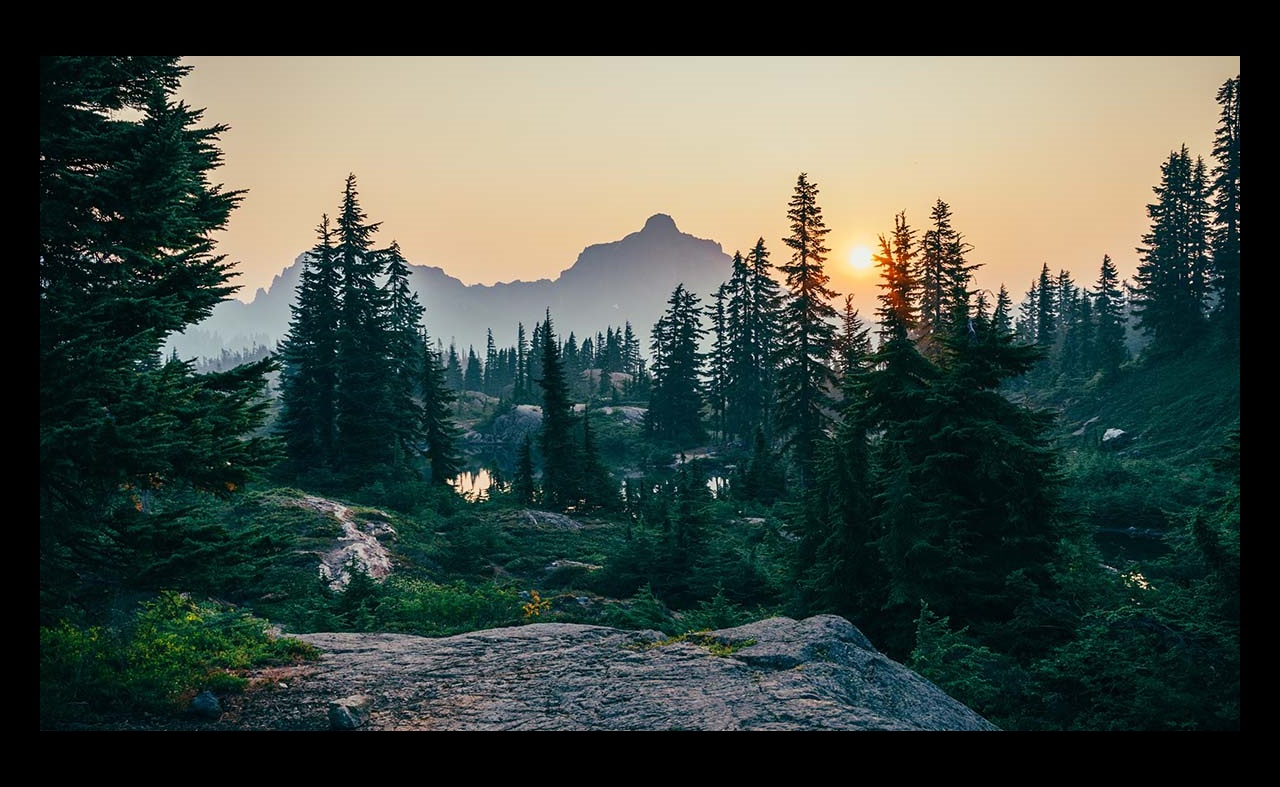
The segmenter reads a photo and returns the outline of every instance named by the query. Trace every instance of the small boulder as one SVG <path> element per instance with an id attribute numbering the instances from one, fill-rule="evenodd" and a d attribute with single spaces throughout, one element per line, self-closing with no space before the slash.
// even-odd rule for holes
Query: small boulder
<path id="1" fill-rule="evenodd" d="M 371 696 L 362 694 L 349 696 L 330 703 L 328 709 L 328 717 L 331 729 L 336 730 L 351 730 L 359 728 L 368 722 L 373 701 Z"/>
<path id="2" fill-rule="evenodd" d="M 192 699 L 188 708 L 188 712 L 195 716 L 206 719 L 215 720 L 221 717 L 223 710 L 220 700 L 211 692 L 207 690 L 197 695 Z"/>

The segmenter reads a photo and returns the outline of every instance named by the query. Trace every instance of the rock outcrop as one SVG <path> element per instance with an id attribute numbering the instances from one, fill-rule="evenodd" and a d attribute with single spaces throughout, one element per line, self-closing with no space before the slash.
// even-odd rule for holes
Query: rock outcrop
<path id="1" fill-rule="evenodd" d="M 673 638 L 656 631 L 632 631 L 592 625 L 547 623 L 479 631 L 443 638 L 385 633 L 317 633 L 294 635 L 322 650 L 320 662 L 259 675 L 254 690 L 229 699 L 227 711 L 206 728 L 237 730 L 475 731 L 830 730 L 996 730 L 993 725 L 907 668 L 883 656 L 847 619 L 827 614 L 800 620 L 778 617 L 728 629 Z"/>

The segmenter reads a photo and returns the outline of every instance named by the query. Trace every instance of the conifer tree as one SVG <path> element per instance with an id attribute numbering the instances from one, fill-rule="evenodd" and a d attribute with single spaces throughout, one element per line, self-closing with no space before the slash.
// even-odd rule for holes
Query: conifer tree
<path id="1" fill-rule="evenodd" d="M 1215 98 L 1221 108 L 1219 124 L 1215 131 L 1213 153 L 1216 163 L 1211 173 L 1213 177 L 1211 189 L 1214 218 L 1212 230 L 1212 258 L 1217 297 L 1215 316 L 1225 335 L 1239 343 L 1240 326 L 1240 79 L 1239 75 L 1223 83 Z"/>
<path id="2" fill-rule="evenodd" d="M 617 488 L 608 470 L 601 459 L 590 422 L 590 412 L 588 407 L 583 410 L 581 421 L 583 436 L 580 454 L 580 497 L 588 507 L 612 509 L 619 503 Z"/>
<path id="3" fill-rule="evenodd" d="M 857 621 L 874 614 L 883 604 L 887 579 L 876 544 L 881 534 L 873 517 L 875 511 L 872 445 L 868 433 L 873 411 L 867 399 L 872 357 L 868 330 L 852 305 L 852 295 L 846 296 L 838 350 L 841 392 L 840 419 L 831 438 L 821 441 L 815 468 L 818 479 L 805 508 L 805 525 L 800 546 L 801 580 L 810 608 L 828 611 Z"/>
<path id="4" fill-rule="evenodd" d="M 1153 188 L 1158 200 L 1146 207 L 1151 222 L 1150 230 L 1142 236 L 1143 245 L 1137 248 L 1140 260 L 1135 276 L 1135 309 L 1141 330 L 1152 338 L 1150 351 L 1159 354 L 1177 352 L 1186 349 L 1203 335 L 1207 308 L 1203 286 L 1206 243 L 1203 219 L 1204 201 L 1203 185 L 1197 175 L 1198 168 L 1184 144 L 1180 150 L 1172 153 L 1161 167 L 1161 184 Z"/>
<path id="5" fill-rule="evenodd" d="M 979 266 L 966 262 L 966 255 L 973 249 L 951 224 L 952 214 L 950 206 L 938 198 L 930 214 L 932 225 L 921 238 L 917 263 L 916 279 L 919 284 L 919 308 L 921 336 L 926 352 L 930 352 L 930 337 L 947 329 L 942 322 L 952 315 L 955 299 L 962 297 L 967 302 L 969 285 L 973 270 Z"/>
<path id="6" fill-rule="evenodd" d="M 515 348 L 515 365 L 513 385 L 513 401 L 517 404 L 528 403 L 530 395 L 529 374 L 529 348 L 523 322 L 519 322 L 517 328 L 517 342 Z"/>
<path id="7" fill-rule="evenodd" d="M 1014 330 L 1013 326 L 1012 301 L 1006 286 L 1002 283 L 997 293 L 996 301 L 991 317 L 993 328 L 998 335 L 1003 336 L 1012 335 Z"/>
<path id="8" fill-rule="evenodd" d="M 458 353 L 455 341 L 451 340 L 447 355 L 444 359 L 445 371 L 445 381 L 447 386 L 456 392 L 465 390 L 463 365 Z"/>
<path id="9" fill-rule="evenodd" d="M 340 321 L 339 276 L 335 265 L 332 231 L 326 214 L 317 228 L 319 239 L 309 254 L 305 256 L 295 301 L 291 306 L 291 318 L 288 332 L 279 349 L 281 364 L 279 391 L 280 414 L 275 427 L 283 436 L 289 460 L 297 471 L 331 467 L 336 442 L 337 344 Z"/>
<path id="10" fill-rule="evenodd" d="M 1047 356 L 1055 340 L 1058 320 L 1056 291 L 1047 263 L 1043 263 L 1041 272 L 1036 285 L 1036 344 L 1042 348 L 1043 353 Z"/>
<path id="11" fill-rule="evenodd" d="M 727 440 L 726 429 L 726 417 L 731 345 L 732 340 L 726 316 L 726 307 L 728 283 L 719 286 L 716 291 L 713 302 L 708 310 L 708 315 L 711 321 L 713 340 L 712 348 L 708 361 L 709 377 L 706 389 L 713 431 L 722 442 Z"/>
<path id="12" fill-rule="evenodd" d="M 499 354 L 495 344 L 492 329 L 486 329 L 486 345 L 485 358 L 483 364 L 483 392 L 491 396 L 500 396 L 501 392 L 501 365 L 499 361 Z"/>
<path id="13" fill-rule="evenodd" d="M 553 322 L 548 308 L 545 321 L 539 326 L 541 353 L 541 375 L 537 380 L 542 392 L 542 425 L 540 435 L 540 445 L 542 460 L 542 504 L 550 508 L 562 510 L 578 503 L 581 497 L 580 450 L 574 439 L 574 425 L 573 406 L 565 379 L 558 343 L 553 332 Z"/>
<path id="14" fill-rule="evenodd" d="M 704 357 L 699 348 L 706 331 L 702 324 L 699 296 L 685 289 L 682 282 L 676 286 L 668 300 L 667 309 L 654 325 L 651 341 L 653 379 L 651 385 L 649 408 L 645 416 L 648 432 L 659 439 L 681 444 L 700 442 L 706 436 L 702 420 L 703 398 L 702 376 Z"/>
<path id="15" fill-rule="evenodd" d="M 372 237 L 379 227 L 379 223 L 370 223 L 359 201 L 355 175 L 346 178 L 341 208 L 336 223 L 335 263 L 341 276 L 341 317 L 337 355 L 338 381 L 337 412 L 337 467 L 350 479 L 367 479 L 393 466 L 396 440 L 390 415 L 389 386 L 390 377 L 384 316 L 383 294 L 378 283 L 384 269 L 381 257 L 372 247 Z"/>
<path id="16" fill-rule="evenodd" d="M 1096 367 L 1106 375 L 1114 374 L 1127 359 L 1128 351 L 1125 342 L 1125 332 L 1122 293 L 1120 289 L 1118 272 L 1109 255 L 1104 254 L 1093 294 L 1095 333 L 1093 358 Z"/>
<path id="17" fill-rule="evenodd" d="M 483 371 L 478 357 L 473 346 L 469 346 L 463 379 L 463 390 L 470 391 L 481 391 L 483 388 Z"/>
<path id="18" fill-rule="evenodd" d="M 521 442 L 517 455 L 515 476 L 512 489 L 515 498 L 521 505 L 533 505 L 536 501 L 537 490 L 535 482 L 532 452 L 532 438 L 531 433 L 526 432 Z"/>
<path id="19" fill-rule="evenodd" d="M 639 339 L 635 334 L 629 319 L 624 325 L 623 348 L 623 372 L 629 375 L 634 379 L 639 377 L 642 371 L 643 358 L 641 353 Z"/>
<path id="20" fill-rule="evenodd" d="M 836 314 L 832 301 L 838 294 L 828 287 L 829 278 L 823 267 L 829 249 L 824 244 L 827 229 L 817 202 L 818 188 L 801 172 L 787 210 L 792 234 L 782 240 L 793 251 L 789 263 L 780 267 L 786 278 L 787 297 L 783 308 L 777 377 L 777 421 L 796 465 L 801 488 L 806 489 L 814 480 L 810 470 L 815 457 L 816 447 L 831 420 L 832 398 L 836 383 L 831 366 Z"/>
<path id="21" fill-rule="evenodd" d="M 747 345 L 755 376 L 751 386 L 755 393 L 750 396 L 752 410 L 745 417 L 745 424 L 757 423 L 763 427 L 766 439 L 772 441 L 775 424 L 773 408 L 777 391 L 777 369 L 782 333 L 781 325 L 783 297 L 779 283 L 774 278 L 775 270 L 763 238 L 759 237 L 747 256 L 750 297 L 745 317 L 750 338 Z"/>
<path id="22" fill-rule="evenodd" d="M 422 378 L 420 388 L 421 401 L 420 414 L 421 453 L 427 460 L 429 472 L 428 482 L 440 486 L 448 486 L 461 469 L 461 460 L 458 449 L 461 431 L 454 421 L 452 413 L 457 393 L 447 385 L 445 368 L 438 351 L 434 350 L 428 333 L 424 327 L 419 335 L 422 358 L 420 367 Z"/>
<path id="23" fill-rule="evenodd" d="M 393 241 L 389 248 L 383 252 L 387 277 L 383 290 L 385 343 L 389 377 L 387 381 L 387 414 L 395 440 L 393 464 L 398 467 L 407 467 L 411 457 L 416 456 L 420 433 L 419 393 L 423 376 L 421 364 L 425 361 L 421 350 L 423 329 L 421 322 L 425 310 L 409 281 L 409 269 L 397 242 Z"/>
<path id="24" fill-rule="evenodd" d="M 1046 435 L 1052 414 L 1018 406 L 999 391 L 1005 381 L 1025 374 L 1044 354 L 1040 346 L 1019 344 L 996 330 L 984 315 L 970 316 L 957 288 L 946 334 L 937 336 L 932 368 L 919 365 L 913 375 L 893 368 L 912 357 L 900 346 L 895 357 L 879 352 L 877 368 L 868 381 L 869 412 L 886 415 L 871 424 L 882 436 L 879 441 L 876 525 L 880 532 L 880 551 L 889 579 L 886 626 L 901 636 L 910 631 L 921 600 L 1005 653 L 1025 645 L 1013 624 L 1022 609 L 1054 594 L 1051 566 L 1060 537 L 1056 512 L 1061 478 Z"/>
<path id="25" fill-rule="evenodd" d="M 203 112 L 172 98 L 192 68 L 169 56 L 41 56 L 39 62 L 39 185 L 40 453 L 39 476 L 41 619 L 64 602 L 86 603 L 77 578 L 92 575 L 114 590 L 144 561 L 169 559 L 170 555 L 151 555 L 134 533 L 172 519 L 132 498 L 134 494 L 176 495 L 185 489 L 224 495 L 239 489 L 279 459 L 275 440 L 257 434 L 266 416 L 266 375 L 277 367 L 272 357 L 225 372 L 197 375 L 188 361 L 161 360 L 166 339 L 207 317 L 215 305 L 235 293 L 233 263 L 215 252 L 214 233 L 223 229 L 245 193 L 209 182 L 223 158 L 219 145 L 225 124 L 203 124 Z"/>

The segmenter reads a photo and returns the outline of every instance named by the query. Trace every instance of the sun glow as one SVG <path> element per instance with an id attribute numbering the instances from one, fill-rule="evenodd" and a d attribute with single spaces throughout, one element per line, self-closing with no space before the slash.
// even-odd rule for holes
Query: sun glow
<path id="1" fill-rule="evenodd" d="M 869 269 L 873 266 L 872 251 L 869 246 L 859 245 L 852 249 L 849 256 L 849 261 L 852 268 L 859 271 L 864 271 Z"/>

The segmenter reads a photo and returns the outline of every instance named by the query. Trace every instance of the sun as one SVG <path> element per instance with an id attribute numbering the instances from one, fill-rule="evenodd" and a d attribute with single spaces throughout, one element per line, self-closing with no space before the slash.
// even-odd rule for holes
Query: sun
<path id="1" fill-rule="evenodd" d="M 849 261 L 852 268 L 859 271 L 864 271 L 870 269 L 873 265 L 872 252 L 869 246 L 859 245 L 850 250 Z"/>

